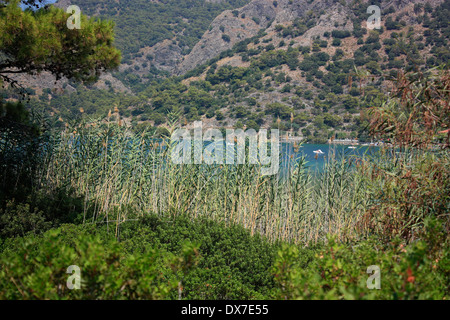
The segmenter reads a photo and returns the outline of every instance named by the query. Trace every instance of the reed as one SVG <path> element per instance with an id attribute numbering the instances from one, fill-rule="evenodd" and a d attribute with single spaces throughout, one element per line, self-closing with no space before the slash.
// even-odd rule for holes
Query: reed
<path id="1" fill-rule="evenodd" d="M 239 224 L 250 230 L 252 234 L 258 232 L 273 241 L 281 240 L 298 243 L 307 243 L 325 240 L 328 233 L 345 240 L 356 236 L 354 226 L 363 214 L 368 200 L 367 179 L 356 173 L 355 160 L 330 154 L 324 170 L 317 174 L 307 169 L 306 158 L 290 159 L 282 176 L 260 176 L 259 165 L 175 165 L 170 160 L 170 151 L 172 147 L 167 139 L 157 140 L 149 131 L 134 135 L 114 121 L 100 121 L 89 124 L 83 123 L 54 135 L 42 168 L 40 180 L 45 181 L 45 187 L 50 191 L 65 186 L 75 190 L 78 195 L 84 197 L 83 222 L 112 224 L 117 236 L 122 222 L 144 215 L 149 212 L 172 217 L 184 215 L 193 219 L 205 217 L 224 222 L 228 225 Z"/>

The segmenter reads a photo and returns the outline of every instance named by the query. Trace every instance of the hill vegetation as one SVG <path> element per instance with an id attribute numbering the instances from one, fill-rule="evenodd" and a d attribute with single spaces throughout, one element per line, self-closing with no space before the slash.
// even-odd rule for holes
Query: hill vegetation
<path id="1" fill-rule="evenodd" d="M 346 6 L 351 13 L 347 18 L 353 25 L 353 30 L 343 29 L 339 26 L 311 37 L 311 45 L 299 45 L 324 16 L 326 12 L 311 12 L 287 24 L 274 24 L 256 35 L 235 44 L 232 48 L 181 76 L 174 76 L 156 67 L 154 55 L 143 56 L 142 50 L 134 60 L 126 49 L 122 67 L 113 75 L 133 91 L 133 95 L 116 92 L 110 80 L 105 83 L 109 90 L 99 90 L 94 87 L 88 88 L 71 83 L 70 87 L 76 87 L 76 92 L 60 94 L 47 90 L 31 103 L 33 107 L 50 112 L 65 122 L 85 116 L 103 117 L 115 106 L 127 124 L 134 128 L 146 126 L 167 127 L 167 113 L 178 112 L 188 123 L 202 118 L 209 126 L 244 128 L 276 128 L 304 138 L 310 142 L 324 143 L 330 138 L 357 138 L 363 141 L 368 139 L 367 122 L 363 120 L 368 107 L 379 105 L 386 100 L 393 85 L 391 80 L 401 72 L 412 70 L 423 70 L 437 66 L 447 67 L 450 55 L 448 47 L 450 2 L 446 0 L 434 7 L 429 4 L 416 3 L 398 11 L 377 2 L 383 9 L 382 29 L 369 30 L 364 27 L 367 17 L 365 1 L 356 1 Z M 139 1 L 121 10 L 106 5 L 95 5 L 88 2 L 83 5 L 90 14 L 99 13 L 117 20 L 117 44 L 124 49 L 159 43 L 163 38 L 179 34 L 167 26 L 189 24 L 196 32 L 185 29 L 178 37 L 191 36 L 190 40 L 176 39 L 176 43 L 187 42 L 190 49 L 196 43 L 213 17 L 228 7 L 241 6 L 241 2 L 224 2 L 194 6 L 189 2 L 182 2 L 173 10 L 174 2 L 148 2 L 139 11 L 134 7 Z M 157 29 L 140 22 L 140 14 L 147 22 L 168 29 L 161 34 Z M 194 15 L 186 22 L 178 21 L 181 9 L 190 6 L 183 14 Z M 130 32 L 129 28 L 152 30 L 144 37 L 142 32 Z M 203 12 L 212 6 L 210 19 L 203 19 Z M 132 12 L 137 12 L 138 19 L 128 22 Z M 148 15 L 158 14 L 158 19 L 147 19 Z M 171 24 L 163 24 L 159 19 L 175 22 Z M 123 41 L 131 41 L 137 45 L 125 45 Z M 195 27 L 198 20 L 202 27 Z M 143 10 L 149 5 L 152 10 Z M 82 107 L 84 114 L 79 112 Z"/>
<path id="2" fill-rule="evenodd" d="M 187 54 L 201 37 L 215 17 L 223 11 L 244 6 L 250 0 L 228 0 L 218 1 L 196 0 L 172 0 L 158 1 L 136 0 L 105 1 L 91 0 L 71 0 L 70 3 L 80 6 L 85 14 L 114 21 L 117 38 L 117 46 L 124 54 L 124 64 L 138 54 L 140 49 L 146 46 L 150 47 L 164 40 L 171 40 L 173 45 L 181 48 L 183 54 Z"/>

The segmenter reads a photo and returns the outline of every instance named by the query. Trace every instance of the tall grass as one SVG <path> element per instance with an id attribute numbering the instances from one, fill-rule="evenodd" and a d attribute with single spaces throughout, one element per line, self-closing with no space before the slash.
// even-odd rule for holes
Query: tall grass
<path id="1" fill-rule="evenodd" d="M 356 173 L 355 160 L 342 157 L 338 160 L 332 152 L 320 174 L 308 170 L 305 158 L 291 159 L 283 176 L 261 176 L 259 165 L 175 165 L 170 160 L 170 144 L 168 139 L 156 140 L 150 133 L 131 134 L 127 129 L 113 121 L 80 124 L 75 128 L 67 128 L 64 132 L 57 134 L 51 142 L 52 147 L 42 167 L 40 177 L 49 191 L 64 187 L 73 189 L 85 199 L 83 223 L 107 223 L 118 235 L 121 223 L 151 212 L 168 216 L 186 215 L 191 218 L 206 217 L 230 224 L 241 224 L 253 233 L 258 232 L 273 241 L 280 240 L 299 243 L 324 240 L 327 234 L 332 234 L 344 239 L 355 237 L 354 226 L 364 213 L 368 199 L 367 179 Z"/>
<path id="2" fill-rule="evenodd" d="M 338 155 L 332 147 L 322 171 L 309 170 L 305 157 L 288 158 L 281 175 L 261 176 L 259 165 L 175 165 L 170 158 L 172 145 L 168 139 L 157 139 L 149 132 L 133 133 L 119 122 L 108 119 L 68 126 L 62 131 L 47 132 L 44 138 L 37 144 L 23 156 L 19 153 L 19 158 L 30 158 L 34 161 L 21 161 L 21 167 L 15 166 L 0 178 L 4 181 L 17 181 L 16 177 L 27 176 L 27 163 L 33 163 L 32 182 L 25 192 L 33 194 L 61 194 L 61 190 L 69 190 L 76 199 L 82 198 L 81 223 L 106 223 L 109 230 L 119 236 L 121 223 L 152 213 L 173 218 L 180 215 L 193 219 L 204 217 L 224 222 L 228 225 L 238 224 L 273 241 L 280 240 L 305 244 L 325 240 L 329 233 L 344 241 L 375 235 L 390 238 L 397 235 L 410 240 L 414 239 L 425 218 L 431 215 L 444 219 L 449 227 L 450 197 L 449 149 L 438 152 L 421 151 L 416 149 L 383 149 L 375 158 Z M 14 155 L 8 146 L 21 150 L 19 141 L 5 134 L 2 141 L 2 155 Z M 9 157 L 8 163 L 15 163 L 14 157 Z M 65 205 L 69 210 L 72 202 L 68 201 Z M 5 170 L 10 167 L 5 163 Z"/>

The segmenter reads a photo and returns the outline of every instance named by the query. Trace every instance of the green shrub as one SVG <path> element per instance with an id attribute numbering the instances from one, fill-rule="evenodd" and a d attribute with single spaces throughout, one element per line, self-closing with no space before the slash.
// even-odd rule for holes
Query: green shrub
<path id="1" fill-rule="evenodd" d="M 332 45 L 333 46 L 337 47 L 341 45 L 341 40 L 339 38 L 335 38 L 334 40 L 333 38 Z"/>
<path id="2" fill-rule="evenodd" d="M 318 251 L 312 257 L 310 252 L 290 246 L 285 246 L 278 254 L 273 270 L 278 288 L 278 299 L 361 299 L 365 300 L 376 299 L 404 300 L 413 299 L 448 299 L 450 274 L 450 251 L 448 245 L 448 241 L 440 244 L 438 251 L 434 250 L 435 255 L 430 254 L 431 244 L 424 241 L 419 241 L 406 246 L 397 240 L 385 245 L 375 241 L 363 241 L 353 245 L 338 244 L 333 239 L 329 239 L 329 243 Z M 380 270 L 380 289 L 369 289 L 367 284 L 370 274 L 366 273 L 369 266 L 378 266 Z"/>
<path id="3" fill-rule="evenodd" d="M 36 208 L 31 209 L 29 203 L 17 203 L 13 200 L 7 202 L 5 209 L 0 208 L 0 237 L 13 237 L 18 235 L 23 236 L 30 231 L 36 233 L 44 230 L 48 230 L 52 223 L 46 220 L 44 213 Z"/>
<path id="4" fill-rule="evenodd" d="M 222 38 L 225 42 L 230 42 L 231 40 L 229 36 L 225 34 L 224 35 L 223 33 Z"/>
<path id="5" fill-rule="evenodd" d="M 273 262 L 277 246 L 239 226 L 229 226 L 209 220 L 191 222 L 188 218 L 164 219 L 151 215 L 138 222 L 127 222 L 120 227 L 120 242 L 117 242 L 112 233 L 108 233 L 108 227 L 83 226 L 65 225 L 58 229 L 51 230 L 41 236 L 28 235 L 24 238 L 6 240 L 1 247 L 0 262 L 0 299 L 176 299 L 180 298 L 195 299 L 264 299 L 273 297 L 274 283 L 270 270 Z M 81 270 L 82 285 L 81 290 L 69 290 L 66 285 L 66 281 L 70 275 L 65 272 L 70 265 L 78 265 Z"/>
<path id="6" fill-rule="evenodd" d="M 43 237 L 28 237 L 16 242 L 13 248 L 6 249 L 0 259 L 0 299 L 156 299 L 167 298 L 168 294 L 178 286 L 177 278 L 174 270 L 181 269 L 185 260 L 169 255 L 163 256 L 161 252 L 147 247 L 142 254 L 125 254 L 118 243 L 113 239 L 108 240 L 85 233 L 81 227 L 65 226 L 60 229 L 47 232 Z M 75 265 L 79 267 L 81 272 L 81 288 L 70 290 L 66 284 L 70 275 L 66 273 L 70 265 Z"/>

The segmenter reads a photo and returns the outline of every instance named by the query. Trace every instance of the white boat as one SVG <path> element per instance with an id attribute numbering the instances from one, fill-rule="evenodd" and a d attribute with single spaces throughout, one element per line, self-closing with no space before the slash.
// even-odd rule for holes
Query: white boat
<path id="1" fill-rule="evenodd" d="M 320 150 L 313 151 L 314 153 L 319 154 L 324 154 L 324 152 L 323 151 L 319 149 Z"/>
<path id="2" fill-rule="evenodd" d="M 352 149 L 356 149 L 356 147 L 354 146 L 350 146 L 347 148 Z"/>

